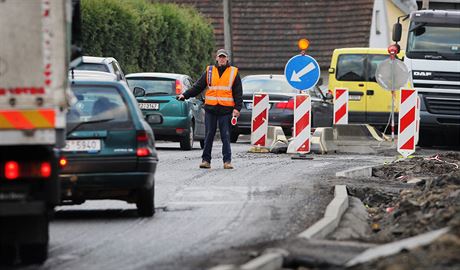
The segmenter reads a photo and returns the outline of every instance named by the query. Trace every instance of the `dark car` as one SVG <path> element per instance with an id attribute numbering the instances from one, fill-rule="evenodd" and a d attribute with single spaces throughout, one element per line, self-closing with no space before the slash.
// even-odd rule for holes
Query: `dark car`
<path id="1" fill-rule="evenodd" d="M 82 203 L 86 200 L 109 199 L 117 199 L 126 201 L 130 203 L 136 203 L 139 215 L 144 216 L 152 216 L 154 212 L 154 175 L 158 161 L 153 132 L 138 108 L 136 100 L 125 82 L 111 79 L 106 76 L 96 77 L 97 73 L 92 77 L 86 78 L 82 75 L 72 77 L 72 91 L 76 98 L 76 102 L 69 110 L 67 117 L 67 132 L 66 146 L 62 149 L 65 159 L 60 176 L 61 182 L 63 204 L 77 204 Z M 150 117 L 149 121 L 161 121 L 161 118 Z"/>
<path id="2" fill-rule="evenodd" d="M 290 86 L 284 75 L 250 75 L 242 78 L 243 94 L 243 105 L 237 126 L 232 128 L 231 141 L 236 142 L 238 138 L 239 134 L 251 134 L 251 119 L 253 100 L 253 94 L 256 92 L 264 92 L 269 94 L 269 102 L 270 106 L 269 113 L 269 125 L 274 126 L 280 126 L 286 135 L 290 136 L 292 133 L 294 114 L 294 97 L 299 91 Z M 317 86 L 307 92 L 311 96 L 312 102 L 312 127 L 325 127 L 332 126 L 333 106 L 330 101 L 331 97 L 326 97 Z"/>
<path id="3" fill-rule="evenodd" d="M 136 98 L 144 115 L 155 114 L 161 114 L 164 121 L 160 124 L 155 124 L 151 125 L 157 140 L 163 140 L 180 142 L 180 148 L 183 150 L 191 150 L 195 141 L 199 141 L 202 149 L 204 145 L 205 132 L 203 99 L 199 97 L 190 99 L 186 101 L 180 101 L 176 99 L 176 96 L 188 90 L 192 85 L 192 81 L 189 75 L 168 73 L 136 73 L 126 75 L 130 88 L 134 91 L 137 88 L 141 88 L 145 91 L 136 91 Z"/>

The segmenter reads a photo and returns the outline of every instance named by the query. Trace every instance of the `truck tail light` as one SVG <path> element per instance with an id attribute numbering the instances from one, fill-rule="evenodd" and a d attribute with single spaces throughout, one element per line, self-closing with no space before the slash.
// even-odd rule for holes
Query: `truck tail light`
<path id="1" fill-rule="evenodd" d="M 51 170 L 52 172 L 51 165 L 49 162 L 42 162 L 40 168 L 40 176 L 44 178 L 47 178 L 51 176 Z"/>
<path id="2" fill-rule="evenodd" d="M 175 89 L 176 95 L 180 95 L 182 92 L 182 86 L 180 80 L 176 80 L 175 83 Z"/>
<path id="3" fill-rule="evenodd" d="M 17 179 L 19 176 L 19 164 L 15 161 L 9 161 L 5 163 L 5 169 L 4 167 L 5 177 L 6 179 L 11 180 Z"/>

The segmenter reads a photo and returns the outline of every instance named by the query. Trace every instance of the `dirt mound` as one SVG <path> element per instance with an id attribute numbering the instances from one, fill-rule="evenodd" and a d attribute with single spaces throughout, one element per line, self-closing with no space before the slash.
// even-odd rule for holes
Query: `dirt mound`
<path id="1" fill-rule="evenodd" d="M 373 169 L 373 176 L 388 180 L 406 180 L 411 177 L 433 177 L 449 173 L 456 170 L 460 167 L 460 153 L 456 152 L 448 152 L 428 157 L 416 157 L 387 164 Z"/>

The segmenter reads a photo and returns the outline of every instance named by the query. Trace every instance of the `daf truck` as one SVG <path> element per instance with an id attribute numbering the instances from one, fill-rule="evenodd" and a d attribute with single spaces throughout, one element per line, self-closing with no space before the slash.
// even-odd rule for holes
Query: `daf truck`
<path id="1" fill-rule="evenodd" d="M 420 99 L 420 133 L 419 144 L 424 147 L 437 143 L 459 144 L 460 138 L 460 10 L 419 10 L 411 13 L 408 17 L 410 21 L 406 50 L 404 61 L 411 73 L 412 84 L 418 92 Z M 399 42 L 402 32 L 399 22 L 393 26 L 393 41 Z"/>
<path id="2" fill-rule="evenodd" d="M 64 164 L 66 160 L 61 160 L 59 150 L 65 144 L 65 116 L 69 101 L 67 75 L 67 67 L 70 57 L 70 42 L 72 1 L 62 0 L 1 0 L 0 5 L 0 256 L 3 263 L 43 263 L 47 258 L 49 235 L 48 231 L 49 219 L 53 212 L 54 206 L 60 203 L 60 187 L 58 179 L 60 163 Z"/>

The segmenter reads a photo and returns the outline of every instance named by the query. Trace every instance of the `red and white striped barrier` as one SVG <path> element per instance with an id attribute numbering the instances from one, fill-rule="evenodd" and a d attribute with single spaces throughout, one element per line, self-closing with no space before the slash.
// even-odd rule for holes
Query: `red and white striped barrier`
<path id="1" fill-rule="evenodd" d="M 265 93 L 254 93 L 253 98 L 252 118 L 251 125 L 251 143 L 252 145 L 265 147 L 267 142 L 268 121 L 269 101 L 269 95 Z"/>
<path id="2" fill-rule="evenodd" d="M 416 116 L 416 132 L 415 145 L 418 145 L 419 140 L 420 126 L 420 98 L 417 94 L 417 99 Z"/>
<path id="3" fill-rule="evenodd" d="M 349 96 L 348 89 L 340 89 L 336 88 L 335 90 L 334 103 L 334 123 L 335 125 L 340 124 L 348 124 L 348 104 Z"/>
<path id="4" fill-rule="evenodd" d="M 406 158 L 411 154 L 415 152 L 416 139 L 417 127 L 417 95 L 417 91 L 414 89 L 401 89 L 400 94 L 399 118 L 398 127 L 398 152 Z"/>
<path id="5" fill-rule="evenodd" d="M 299 94 L 295 96 L 294 107 L 294 137 L 293 141 L 289 144 L 288 148 L 287 153 L 297 153 L 304 154 L 310 152 L 311 138 L 311 99 L 309 95 L 305 94 Z"/>

